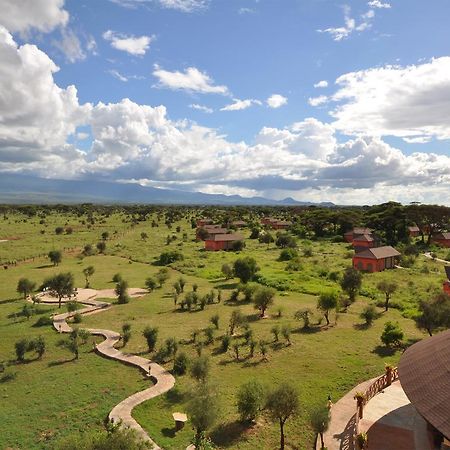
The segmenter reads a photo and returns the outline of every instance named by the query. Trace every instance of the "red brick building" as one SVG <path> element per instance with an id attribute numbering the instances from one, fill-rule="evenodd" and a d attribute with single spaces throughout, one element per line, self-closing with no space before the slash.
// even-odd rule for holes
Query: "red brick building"
<path id="1" fill-rule="evenodd" d="M 408 229 L 408 233 L 410 237 L 416 237 L 420 236 L 420 230 L 418 226 L 409 226 Z"/>
<path id="2" fill-rule="evenodd" d="M 367 248 L 371 248 L 376 247 L 376 241 L 372 235 L 369 235 L 365 234 L 363 235 L 359 235 L 355 236 L 352 242 L 353 247 L 357 253 L 358 252 L 361 251 Z"/>
<path id="3" fill-rule="evenodd" d="M 358 270 L 370 272 L 377 272 L 392 268 L 396 265 L 401 254 L 391 246 L 382 246 L 384 247 L 369 248 L 355 254 L 353 258 L 353 267 Z"/>
<path id="4" fill-rule="evenodd" d="M 220 225 L 205 225 L 202 227 L 197 228 L 196 234 L 196 238 L 199 240 L 204 240 L 208 238 L 217 234 L 226 234 L 228 231 L 228 229 L 224 228 Z M 205 231 L 208 233 L 207 234 L 203 232 Z M 204 234 L 204 237 L 202 237 L 202 234 Z M 204 231 L 200 231 L 200 230 L 204 230 Z"/>
<path id="5" fill-rule="evenodd" d="M 231 250 L 233 247 L 233 243 L 237 241 L 241 241 L 244 239 L 241 235 L 234 233 L 230 233 L 228 234 L 215 234 L 209 237 L 205 241 L 205 250 L 212 251 L 227 250 Z"/>
<path id="6" fill-rule="evenodd" d="M 212 224 L 213 221 L 210 219 L 198 219 L 196 222 L 197 227 L 204 227 L 206 225 Z"/>
<path id="7" fill-rule="evenodd" d="M 441 233 L 434 234 L 432 238 L 432 242 L 438 245 L 445 247 L 450 248 L 450 232 L 441 232 Z"/>
<path id="8" fill-rule="evenodd" d="M 284 221 L 276 219 L 271 217 L 267 217 L 262 219 L 261 222 L 264 225 L 269 226 L 274 229 L 277 230 L 285 230 L 291 227 L 293 222 L 289 221 Z"/>

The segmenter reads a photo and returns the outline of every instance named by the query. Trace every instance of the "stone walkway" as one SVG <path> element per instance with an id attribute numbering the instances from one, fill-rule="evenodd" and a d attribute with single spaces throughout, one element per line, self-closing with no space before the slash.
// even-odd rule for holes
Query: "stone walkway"
<path id="1" fill-rule="evenodd" d="M 450 261 L 448 261 L 438 258 L 433 258 L 430 252 L 427 252 L 422 255 L 429 259 L 446 264 L 450 264 Z"/>
<path id="2" fill-rule="evenodd" d="M 101 336 L 106 339 L 95 347 L 95 351 L 105 357 L 117 360 L 125 364 L 137 367 L 147 375 L 150 368 L 150 378 L 155 384 L 149 388 L 131 395 L 113 408 L 108 416 L 111 421 L 115 423 L 121 422 L 123 425 L 135 430 L 139 437 L 153 445 L 154 450 L 161 450 L 145 431 L 132 416 L 132 410 L 138 405 L 170 390 L 175 385 L 175 378 L 161 366 L 148 359 L 135 355 L 125 354 L 113 347 L 120 341 L 121 337 L 119 333 L 110 330 L 96 329 L 87 329 L 92 335 Z M 91 289 L 79 289 L 76 299 L 88 307 L 75 311 L 53 315 L 53 326 L 60 333 L 70 333 L 72 329 L 66 320 L 78 313 L 85 315 L 105 310 L 111 307 L 110 303 L 95 300 L 96 297 L 115 297 L 113 290 L 106 290 L 98 291 Z M 39 300 L 43 303 L 58 303 L 57 299 L 42 295 Z M 129 289 L 130 296 L 141 296 L 147 293 L 141 289 Z"/>
<path id="3" fill-rule="evenodd" d="M 356 406 L 356 401 L 354 397 L 357 392 L 364 392 L 376 378 L 368 380 L 356 386 L 331 407 L 331 419 L 329 427 L 326 433 L 324 433 L 324 439 L 325 447 L 329 450 L 355 450 L 353 439 L 355 426 Z M 320 449 L 320 437 L 318 440 L 317 449 Z"/>

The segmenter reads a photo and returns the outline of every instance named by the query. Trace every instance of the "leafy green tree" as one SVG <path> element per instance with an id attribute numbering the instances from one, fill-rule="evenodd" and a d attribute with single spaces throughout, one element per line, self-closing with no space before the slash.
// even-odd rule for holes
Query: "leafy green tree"
<path id="1" fill-rule="evenodd" d="M 367 326 L 370 326 L 378 316 L 378 313 L 374 305 L 367 305 L 363 310 L 360 315 L 361 318 L 364 319 Z"/>
<path id="2" fill-rule="evenodd" d="M 88 288 L 90 287 L 90 277 L 95 273 L 95 269 L 94 266 L 91 265 L 83 269 L 83 273 L 85 277 L 85 287 Z"/>
<path id="3" fill-rule="evenodd" d="M 280 428 L 280 450 L 284 450 L 285 446 L 285 438 L 284 427 L 286 422 L 289 418 L 298 414 L 299 410 L 299 398 L 297 390 L 294 387 L 287 383 L 283 383 L 269 393 L 267 400 L 266 407 L 273 421 L 278 421 Z"/>
<path id="4" fill-rule="evenodd" d="M 48 253 L 48 257 L 53 265 L 55 266 L 59 265 L 60 262 L 61 264 L 62 258 L 62 252 L 58 250 L 53 250 Z"/>
<path id="5" fill-rule="evenodd" d="M 329 311 L 336 309 L 338 302 L 338 295 L 336 291 L 326 291 L 321 293 L 318 299 L 317 308 L 323 312 L 325 318 L 328 326 L 330 324 L 329 315 Z"/>
<path id="6" fill-rule="evenodd" d="M 284 248 L 296 248 L 297 244 L 296 240 L 294 237 L 287 233 L 278 233 L 277 238 L 275 243 L 277 247 Z"/>
<path id="7" fill-rule="evenodd" d="M 246 421 L 251 422 L 255 421 L 265 406 L 266 398 L 266 394 L 264 386 L 258 380 L 251 380 L 241 385 L 237 394 L 237 409 L 242 421 Z"/>
<path id="8" fill-rule="evenodd" d="M 377 283 L 377 289 L 385 295 L 385 311 L 388 311 L 389 307 L 389 303 L 391 296 L 397 289 L 397 284 L 394 282 L 390 282 L 386 280 L 383 280 Z"/>
<path id="9" fill-rule="evenodd" d="M 281 329 L 281 332 L 285 340 L 287 345 L 291 345 L 291 339 L 290 341 L 291 333 L 291 328 L 289 324 L 284 324 Z"/>
<path id="10" fill-rule="evenodd" d="M 270 245 L 270 243 L 274 242 L 274 238 L 272 234 L 271 233 L 266 231 L 267 232 L 260 233 L 258 239 L 260 243 L 267 244 L 268 248 Z"/>
<path id="11" fill-rule="evenodd" d="M 154 327 L 147 326 L 143 331 L 143 335 L 146 340 L 149 351 L 149 352 L 153 352 L 155 350 L 158 334 L 158 328 Z"/>
<path id="12" fill-rule="evenodd" d="M 159 256 L 158 264 L 161 265 L 165 266 L 173 263 L 177 261 L 182 261 L 184 258 L 183 254 L 178 251 L 174 250 L 175 251 L 169 251 L 161 253 L 160 258 Z"/>
<path id="13" fill-rule="evenodd" d="M 105 241 L 99 241 L 96 245 L 96 247 L 100 254 L 102 254 L 104 253 L 106 249 L 106 245 Z"/>
<path id="14" fill-rule="evenodd" d="M 124 280 L 122 280 L 116 284 L 115 291 L 116 296 L 117 294 L 118 303 L 121 304 L 125 304 L 129 302 L 128 289 L 128 283 Z"/>
<path id="15" fill-rule="evenodd" d="M 280 261 L 288 261 L 298 257 L 298 253 L 296 249 L 292 248 L 284 248 L 280 253 L 280 255 L 278 259 Z"/>
<path id="16" fill-rule="evenodd" d="M 217 396 L 208 385 L 202 384 L 198 384 L 193 391 L 187 406 L 187 413 L 195 430 L 194 444 L 196 448 L 200 449 L 204 448 L 205 434 L 216 422 L 219 416 L 220 406 Z"/>
<path id="17" fill-rule="evenodd" d="M 415 318 L 416 324 L 419 328 L 427 331 L 430 336 L 437 330 L 448 328 L 450 328 L 450 296 L 444 293 L 437 294 L 429 300 L 419 300 L 419 315 Z"/>
<path id="18" fill-rule="evenodd" d="M 24 339 L 21 339 L 15 343 L 15 351 L 18 363 L 19 362 L 23 362 L 25 359 L 25 354 L 28 350 L 29 346 L 29 342 L 28 340 L 23 338 Z"/>
<path id="19" fill-rule="evenodd" d="M 221 268 L 221 271 L 227 280 L 233 278 L 233 268 L 228 264 L 223 264 Z"/>
<path id="20" fill-rule="evenodd" d="M 170 276 L 169 272 L 167 268 L 162 268 L 157 272 L 156 277 L 157 281 L 159 284 L 160 289 L 164 284 L 170 277 Z"/>
<path id="21" fill-rule="evenodd" d="M 357 293 L 361 287 L 362 283 L 362 274 L 358 271 L 352 267 L 348 267 L 345 271 L 341 280 L 340 284 L 343 291 L 347 293 L 348 296 L 351 303 L 355 301 Z"/>
<path id="22" fill-rule="evenodd" d="M 173 370 L 174 374 L 179 375 L 183 375 L 186 373 L 188 366 L 189 361 L 187 355 L 183 352 L 179 352 L 174 359 L 173 366 Z"/>
<path id="23" fill-rule="evenodd" d="M 186 280 L 182 277 L 180 277 L 178 281 L 178 283 L 181 289 L 181 293 L 183 293 L 184 292 L 184 288 L 186 284 Z"/>
<path id="24" fill-rule="evenodd" d="M 204 383 L 208 377 L 210 369 L 210 362 L 207 356 L 200 356 L 193 360 L 190 369 L 190 373 L 193 378 L 198 381 Z"/>
<path id="25" fill-rule="evenodd" d="M 152 292 L 156 289 L 158 285 L 156 280 L 152 277 L 148 277 L 145 282 L 145 285 L 149 292 Z"/>
<path id="26" fill-rule="evenodd" d="M 125 347 L 131 338 L 131 324 L 127 323 L 126 323 L 122 325 L 122 335 L 123 347 Z"/>
<path id="27" fill-rule="evenodd" d="M 295 312 L 294 317 L 297 320 L 302 320 L 303 322 L 303 328 L 307 330 L 310 326 L 310 318 L 312 314 L 312 311 L 308 308 L 304 308 Z"/>
<path id="28" fill-rule="evenodd" d="M 239 309 L 234 309 L 230 317 L 229 325 L 229 329 L 230 335 L 234 335 L 235 328 L 240 327 L 247 323 L 246 317 L 243 314 Z"/>
<path id="29" fill-rule="evenodd" d="M 243 257 L 245 258 L 240 258 L 235 261 L 233 266 L 234 274 L 240 279 L 242 283 L 246 283 L 254 278 L 256 274 L 259 270 L 255 259 L 251 257 Z"/>
<path id="30" fill-rule="evenodd" d="M 44 280 L 43 287 L 48 289 L 51 295 L 58 298 L 58 307 L 61 308 L 61 302 L 63 297 L 69 297 L 73 295 L 74 289 L 74 278 L 72 273 L 69 272 L 65 273 L 61 273 Z"/>
<path id="31" fill-rule="evenodd" d="M 214 314 L 210 319 L 210 322 L 214 325 L 216 329 L 219 329 L 219 324 L 220 316 L 218 314 Z"/>
<path id="32" fill-rule="evenodd" d="M 26 278 L 20 278 L 17 285 L 17 292 L 23 295 L 24 299 L 33 292 L 36 286 L 36 283 Z"/>
<path id="33" fill-rule="evenodd" d="M 320 436 L 321 442 L 321 449 L 325 449 L 323 434 L 328 430 L 331 418 L 329 409 L 325 405 L 317 406 L 310 411 L 310 421 L 312 428 L 316 434 L 316 440 L 314 448 L 317 448 L 317 437 Z"/>
<path id="34" fill-rule="evenodd" d="M 402 331 L 398 322 L 394 323 L 388 320 L 385 324 L 383 331 L 381 335 L 381 341 L 388 347 L 397 347 L 401 345 L 404 335 L 403 331 Z"/>
<path id="35" fill-rule="evenodd" d="M 260 311 L 260 317 L 264 317 L 265 313 L 269 306 L 271 306 L 274 302 L 275 295 L 276 291 L 272 288 L 263 286 L 260 286 L 256 291 L 253 299 L 254 307 Z"/>

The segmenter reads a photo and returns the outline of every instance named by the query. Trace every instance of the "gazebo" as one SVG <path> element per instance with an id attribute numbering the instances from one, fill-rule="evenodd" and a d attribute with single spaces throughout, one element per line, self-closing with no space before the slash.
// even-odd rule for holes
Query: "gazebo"
<path id="1" fill-rule="evenodd" d="M 450 329 L 421 341 L 408 348 L 402 356 L 398 368 L 400 381 L 404 391 L 414 407 L 427 423 L 430 432 L 433 436 L 436 448 L 450 449 Z"/>

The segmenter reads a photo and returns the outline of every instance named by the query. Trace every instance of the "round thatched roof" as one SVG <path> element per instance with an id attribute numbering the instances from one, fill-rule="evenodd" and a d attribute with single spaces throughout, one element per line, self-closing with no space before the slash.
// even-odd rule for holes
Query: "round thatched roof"
<path id="1" fill-rule="evenodd" d="M 450 329 L 421 341 L 408 348 L 402 356 L 398 367 L 400 382 L 408 398 L 419 413 L 448 439 L 450 439 Z"/>

